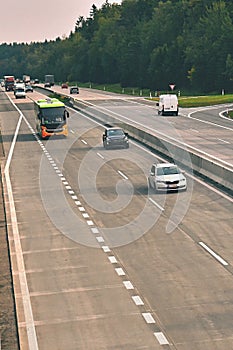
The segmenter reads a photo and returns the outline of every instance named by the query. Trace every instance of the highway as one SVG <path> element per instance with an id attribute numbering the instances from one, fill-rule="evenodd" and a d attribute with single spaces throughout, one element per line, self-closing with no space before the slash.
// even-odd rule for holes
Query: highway
<path id="1" fill-rule="evenodd" d="M 84 109 L 79 111 L 70 110 L 68 139 L 39 140 L 35 132 L 35 117 L 31 100 L 15 100 L 12 93 L 8 94 L 13 101 L 9 100 L 3 92 L 0 96 L 0 108 L 1 128 L 6 158 L 5 170 L 9 168 L 9 180 L 5 171 L 4 187 L 18 321 L 21 349 L 59 349 L 63 350 L 92 349 L 129 349 L 227 350 L 233 348 L 232 265 L 232 199 L 188 173 L 188 192 L 157 194 L 147 188 L 147 177 L 152 163 L 161 159 L 143 146 L 131 141 L 128 150 L 104 150 L 102 143 L 103 127 L 85 114 L 112 113 L 120 118 L 126 118 L 183 142 L 232 164 L 232 122 L 217 116 L 221 108 L 206 109 L 190 115 L 189 111 L 181 110 L 181 116 L 160 119 L 151 104 L 140 99 L 129 99 L 93 91 L 80 89 L 79 99 Z M 38 98 L 35 91 L 30 98 Z"/>

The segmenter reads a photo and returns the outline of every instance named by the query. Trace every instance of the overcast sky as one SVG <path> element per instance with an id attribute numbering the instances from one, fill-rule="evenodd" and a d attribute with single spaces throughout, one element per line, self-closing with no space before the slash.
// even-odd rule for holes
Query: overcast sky
<path id="1" fill-rule="evenodd" d="M 0 13 L 0 43 L 23 42 L 43 42 L 45 39 L 50 40 L 70 34 L 70 32 L 74 30 L 76 20 L 81 16 L 88 17 L 92 6 L 94 3 L 99 9 L 105 2 L 105 0 L 1 0 Z M 116 3 L 120 4 L 122 0 L 109 0 L 108 3 Z"/>

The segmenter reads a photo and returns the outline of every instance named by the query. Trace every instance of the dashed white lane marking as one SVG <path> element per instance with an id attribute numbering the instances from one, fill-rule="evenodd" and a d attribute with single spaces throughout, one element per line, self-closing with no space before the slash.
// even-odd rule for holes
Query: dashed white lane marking
<path id="1" fill-rule="evenodd" d="M 152 315 L 150 314 L 152 313 L 142 313 L 142 315 L 144 318 L 146 322 L 150 324 L 155 323 L 155 321 Z"/>
<path id="2" fill-rule="evenodd" d="M 87 220 L 86 222 L 88 226 L 93 226 L 94 224 L 92 220 Z"/>
<path id="3" fill-rule="evenodd" d="M 76 133 L 74 131 L 70 129 L 70 132 L 74 134 Z"/>
<path id="4" fill-rule="evenodd" d="M 123 283 L 125 287 L 125 288 L 129 290 L 134 289 L 134 287 L 130 281 L 123 281 Z"/>
<path id="5" fill-rule="evenodd" d="M 126 180 L 128 180 L 128 178 L 124 173 L 119 170 L 118 171 L 119 175 L 120 175 Z"/>
<path id="6" fill-rule="evenodd" d="M 101 236 L 97 236 L 96 239 L 99 243 L 103 243 L 104 242 L 104 238 Z"/>
<path id="7" fill-rule="evenodd" d="M 70 197 L 74 200 L 77 200 L 79 198 L 75 195 L 73 195 Z"/>
<path id="8" fill-rule="evenodd" d="M 106 253 L 111 251 L 109 247 L 107 246 L 102 246 L 103 251 Z"/>
<path id="9" fill-rule="evenodd" d="M 199 246 L 200 245 L 207 251 L 217 260 L 222 264 L 222 265 L 227 266 L 228 264 L 224 259 L 217 254 L 210 248 L 204 243 L 203 242 L 199 242 Z"/>
<path id="10" fill-rule="evenodd" d="M 125 274 L 124 270 L 121 268 L 115 268 L 116 273 L 120 276 L 124 276 Z"/>
<path id="11" fill-rule="evenodd" d="M 144 305 L 144 303 L 140 297 L 141 296 L 132 296 L 132 298 L 134 302 L 137 306 Z"/>
<path id="12" fill-rule="evenodd" d="M 85 144 L 86 146 L 87 144 L 87 142 L 86 141 L 82 139 L 81 142 Z"/>
<path id="13" fill-rule="evenodd" d="M 115 256 L 109 256 L 108 258 L 109 260 L 112 264 L 117 263 L 117 258 L 116 260 Z"/>
<path id="14" fill-rule="evenodd" d="M 104 159 L 104 156 L 102 154 L 98 153 L 97 154 L 100 158 Z"/>
<path id="15" fill-rule="evenodd" d="M 85 209 L 86 208 L 82 207 L 77 208 L 82 212 L 83 211 L 85 211 Z"/>
<path id="16" fill-rule="evenodd" d="M 155 332 L 154 334 L 158 341 L 160 345 L 169 345 L 169 343 L 167 339 L 163 333 L 161 332 Z"/>
<path id="17" fill-rule="evenodd" d="M 82 213 L 82 216 L 85 218 L 89 218 L 89 214 L 87 213 Z"/>
<path id="18" fill-rule="evenodd" d="M 162 211 L 164 211 L 164 208 L 161 206 L 155 201 L 151 198 L 149 197 L 150 202 L 151 202 L 158 208 Z"/>
<path id="19" fill-rule="evenodd" d="M 230 142 L 219 138 L 216 140 L 218 140 L 224 143 L 229 144 L 230 144 Z"/>
<path id="20" fill-rule="evenodd" d="M 99 233 L 99 230 L 96 228 L 91 228 L 92 233 L 95 234 Z"/>
<path id="21" fill-rule="evenodd" d="M 81 205 L 81 202 L 79 201 L 75 201 L 75 203 L 77 206 Z"/>

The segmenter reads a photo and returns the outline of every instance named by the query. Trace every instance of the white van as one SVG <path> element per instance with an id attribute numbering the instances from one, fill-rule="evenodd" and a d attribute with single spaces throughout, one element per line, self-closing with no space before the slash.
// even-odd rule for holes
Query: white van
<path id="1" fill-rule="evenodd" d="M 178 99 L 176 95 L 174 94 L 161 94 L 159 98 L 159 102 L 156 104 L 158 108 L 158 114 L 161 115 L 176 115 L 177 117 L 179 109 L 178 108 Z"/>
<path id="2" fill-rule="evenodd" d="M 19 98 L 26 98 L 26 94 L 25 85 L 21 83 L 17 83 L 15 86 L 14 91 L 14 95 L 16 99 Z"/>

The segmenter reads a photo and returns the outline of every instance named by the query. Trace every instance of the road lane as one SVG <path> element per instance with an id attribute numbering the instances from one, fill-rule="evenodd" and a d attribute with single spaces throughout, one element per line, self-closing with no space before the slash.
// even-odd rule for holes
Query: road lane
<path id="1" fill-rule="evenodd" d="M 44 154 L 40 144 L 31 137 L 29 127 L 24 123 L 20 132 L 22 136 L 17 143 L 12 165 L 12 180 L 18 217 L 22 234 L 21 238 L 40 348 L 51 348 L 55 342 L 63 349 L 111 348 L 132 349 L 145 347 L 153 349 L 160 348 L 158 339 L 161 332 L 176 349 L 229 349 L 232 343 L 231 329 L 232 275 L 197 244 L 200 239 L 212 247 L 232 264 L 229 240 L 232 225 L 231 212 L 232 203 L 195 182 L 187 212 L 180 225 L 170 235 L 165 232 L 171 213 L 178 204 L 183 202 L 190 193 L 172 194 L 165 195 L 150 193 L 152 199 L 159 202 L 164 209 L 163 213 L 151 203 L 146 218 L 138 225 L 143 234 L 130 244 L 112 248 L 106 245 L 112 241 L 110 236 L 107 241 L 104 234 L 110 228 L 122 228 L 139 215 L 147 200 L 147 182 L 146 175 L 155 156 L 131 145 L 129 150 L 104 151 L 101 144 L 102 129 L 76 113 L 70 118 L 70 127 L 73 131 L 67 140 L 50 140 L 45 146 L 64 178 L 75 194 L 65 193 L 67 203 L 78 217 L 84 219 L 72 196 L 77 195 L 85 209 L 88 221 L 92 221 L 97 229 L 95 236 L 102 249 L 91 248 L 70 240 L 57 229 L 45 211 L 39 195 L 39 164 Z M 130 196 L 133 183 L 133 194 L 129 204 L 113 213 L 107 213 L 92 206 L 97 203 L 89 203 L 87 194 L 92 193 L 93 188 L 77 181 L 81 165 L 87 163 L 90 177 L 96 176 L 96 184 L 100 197 L 105 198 L 104 207 L 114 208 L 118 196 L 123 203 Z M 48 163 L 53 171 L 48 172 L 51 183 L 55 182 L 56 171 L 48 159 Z M 26 119 L 33 124 L 33 116 L 31 110 L 25 110 Z M 151 216 L 155 224 L 143 233 L 146 225 Z M 106 159 L 107 163 L 102 165 L 95 175 L 96 165 Z M 125 234 L 135 237 L 133 227 L 129 233 L 128 226 Z M 61 154 L 69 146 L 64 163 Z M 131 295 L 125 285 L 134 287 Z M 86 162 L 89 152 L 91 161 L 96 164 Z M 153 325 L 155 320 L 156 329 L 150 328 L 148 324 Z M 88 236 L 89 228 L 87 222 L 85 231 Z M 88 339 L 90 333 L 95 335 L 94 339 Z M 127 177 L 122 179 L 119 171 Z M 26 327 L 22 319 L 21 328 Z M 210 227 L 210 217 L 214 220 Z M 51 196 L 55 190 L 51 187 Z M 3 121 L 8 129 L 8 122 Z M 221 216 L 222 220 L 217 224 Z"/>

